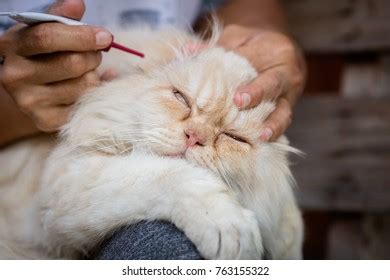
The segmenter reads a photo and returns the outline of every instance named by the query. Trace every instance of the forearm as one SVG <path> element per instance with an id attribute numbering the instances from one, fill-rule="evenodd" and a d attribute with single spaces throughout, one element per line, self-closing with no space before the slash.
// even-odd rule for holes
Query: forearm
<path id="1" fill-rule="evenodd" d="M 286 32 L 287 28 L 286 21 L 282 6 L 279 0 L 230 0 L 216 11 L 217 15 L 222 21 L 223 25 L 233 24 L 237 24 L 248 27 L 252 27 L 264 29 L 271 29 Z"/>
<path id="2" fill-rule="evenodd" d="M 0 148 L 3 146 L 19 139 L 33 135 L 39 132 L 35 125 L 33 124 L 32 120 L 18 109 L 16 105 L 12 99 L 3 88 L 4 87 L 0 86 Z"/>

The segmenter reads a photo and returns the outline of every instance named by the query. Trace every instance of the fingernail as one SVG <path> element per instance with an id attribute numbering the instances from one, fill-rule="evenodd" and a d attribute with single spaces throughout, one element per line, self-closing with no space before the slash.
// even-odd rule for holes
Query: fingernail
<path id="1" fill-rule="evenodd" d="M 243 92 L 245 93 L 241 93 L 241 107 L 239 108 L 247 108 L 249 105 L 251 101 L 251 96 L 247 93 Z"/>
<path id="2" fill-rule="evenodd" d="M 112 40 L 112 35 L 108 32 L 103 30 L 99 30 L 95 35 L 95 41 L 96 45 L 98 48 L 102 48 L 106 47 L 111 44 Z"/>
<path id="3" fill-rule="evenodd" d="M 235 94 L 233 98 L 233 100 L 236 106 L 239 108 L 241 107 L 241 103 L 242 103 L 241 99 L 241 95 L 239 94 Z"/>
<path id="4" fill-rule="evenodd" d="M 264 128 L 260 136 L 260 140 L 264 142 L 268 142 L 271 138 L 273 136 L 273 132 L 270 128 L 266 127 L 268 128 Z"/>

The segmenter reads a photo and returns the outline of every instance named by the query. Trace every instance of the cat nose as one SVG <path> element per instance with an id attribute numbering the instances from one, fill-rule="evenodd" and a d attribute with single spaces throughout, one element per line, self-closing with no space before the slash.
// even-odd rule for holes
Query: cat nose
<path id="1" fill-rule="evenodd" d="M 187 140 L 186 141 L 186 146 L 188 147 L 192 147 L 196 145 L 204 146 L 205 140 L 204 138 L 200 137 L 197 133 L 190 129 L 186 129 L 184 132 L 186 136 Z"/>

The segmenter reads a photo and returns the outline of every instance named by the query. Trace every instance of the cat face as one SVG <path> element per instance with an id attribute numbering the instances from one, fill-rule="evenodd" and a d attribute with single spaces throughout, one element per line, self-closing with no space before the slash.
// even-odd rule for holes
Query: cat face
<path id="1" fill-rule="evenodd" d="M 244 58 L 220 48 L 209 48 L 196 55 L 175 59 L 166 64 L 150 68 L 152 70 L 125 77 L 107 84 L 85 96 L 81 101 L 72 119 L 63 132 L 72 144 L 91 143 L 85 145 L 112 154 L 121 154 L 138 149 L 145 149 L 162 156 L 182 158 L 192 163 L 209 169 L 223 177 L 227 182 L 231 177 L 237 181 L 241 176 L 246 180 L 252 175 L 247 172 L 256 172 L 256 166 L 263 145 L 259 139 L 262 122 L 274 108 L 273 102 L 264 102 L 252 110 L 239 111 L 233 102 L 233 96 L 237 87 L 251 81 L 258 74 Z"/>
<path id="2" fill-rule="evenodd" d="M 138 102 L 144 104 L 138 112 L 137 128 L 140 133 L 136 142 L 160 155 L 183 158 L 190 162 L 210 169 L 222 175 L 238 175 L 244 171 L 250 170 L 256 160 L 256 155 L 260 145 L 259 137 L 261 130 L 261 124 L 264 119 L 273 109 L 273 104 L 265 103 L 257 108 L 246 111 L 239 111 L 233 102 L 233 94 L 238 86 L 247 83 L 257 75 L 255 71 L 246 60 L 230 52 L 215 48 L 203 52 L 196 56 L 174 61 L 150 75 L 152 86 L 143 95 Z"/>

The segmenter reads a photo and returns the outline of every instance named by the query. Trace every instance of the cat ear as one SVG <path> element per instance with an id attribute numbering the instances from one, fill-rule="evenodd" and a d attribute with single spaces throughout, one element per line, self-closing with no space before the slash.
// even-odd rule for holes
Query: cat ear
<path id="1" fill-rule="evenodd" d="M 203 50 L 209 47 L 209 45 L 205 43 L 201 42 L 188 42 L 182 47 L 182 51 L 185 56 L 189 56 L 196 55 L 202 51 Z"/>
<path id="2" fill-rule="evenodd" d="M 182 53 L 184 56 L 191 56 L 196 55 L 202 51 L 208 48 L 216 47 L 219 39 L 221 35 L 223 29 L 222 25 L 217 18 L 215 14 L 213 14 L 208 29 L 204 33 L 204 34 L 200 36 L 196 36 L 182 45 Z"/>

